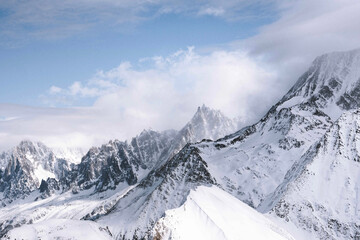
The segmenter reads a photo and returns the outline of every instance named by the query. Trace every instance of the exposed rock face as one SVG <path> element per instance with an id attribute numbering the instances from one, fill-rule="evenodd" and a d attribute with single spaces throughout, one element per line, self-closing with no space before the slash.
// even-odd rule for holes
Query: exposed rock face
<path id="1" fill-rule="evenodd" d="M 200 157 L 198 149 L 188 144 L 174 157 L 161 167 L 152 171 L 133 189 L 117 202 L 115 206 L 104 213 L 93 212 L 84 219 L 98 219 L 99 222 L 114 222 L 110 227 L 111 232 L 115 234 L 117 239 L 134 239 L 141 238 L 152 239 L 152 229 L 157 220 L 162 217 L 166 210 L 178 207 L 182 205 L 190 191 L 197 186 L 215 184 L 215 180 L 213 179 L 208 171 L 206 162 Z"/>
<path id="2" fill-rule="evenodd" d="M 104 191 L 108 189 L 114 189 L 119 183 L 126 183 L 130 185 L 136 184 L 140 180 L 144 178 L 153 168 L 159 167 L 181 150 L 188 142 L 196 142 L 206 138 L 211 138 L 216 139 L 221 136 L 228 134 L 236 130 L 237 124 L 232 120 L 226 117 L 219 111 L 213 110 L 203 105 L 197 111 L 191 120 L 178 132 L 171 130 L 160 133 L 152 130 L 144 130 L 141 134 L 136 137 L 132 138 L 130 142 L 112 141 L 99 148 L 92 148 L 83 158 L 80 164 L 75 167 L 73 173 L 68 177 L 62 180 L 66 186 L 70 186 L 82 189 L 88 189 L 95 186 L 95 191 Z"/>
<path id="3" fill-rule="evenodd" d="M 14 199 L 21 197 L 23 198 L 39 187 L 42 180 L 46 180 L 48 178 L 56 178 L 58 179 L 67 175 L 71 168 L 70 164 L 66 160 L 57 158 L 50 149 L 43 144 L 38 142 L 22 141 L 18 146 L 9 151 L 2 154 L 0 161 L 2 165 L 0 180 L 0 190 L 3 194 L 3 199 L 0 200 L 5 204 L 12 201 Z"/>
<path id="4" fill-rule="evenodd" d="M 144 130 L 140 135 L 132 139 L 130 143 L 126 142 L 121 142 L 117 140 L 111 141 L 107 144 L 99 148 L 92 148 L 83 158 L 81 162 L 74 171 L 75 179 L 69 182 L 73 182 L 82 189 L 87 189 L 93 186 L 96 186 L 96 190 L 103 191 L 109 188 L 115 188 L 118 183 L 126 181 L 130 185 L 137 183 L 138 179 L 143 177 L 145 173 L 150 171 L 160 157 L 163 151 L 168 148 L 174 135 L 174 132 L 168 132 L 160 133 L 150 130 L 146 131 Z"/>
<path id="5" fill-rule="evenodd" d="M 60 187 L 58 181 L 55 180 L 57 179 L 52 178 L 48 178 L 46 181 L 42 180 L 39 189 L 40 194 L 41 192 L 41 196 L 39 196 L 43 199 L 50 196 L 52 194 L 56 191 L 59 191 L 60 189 Z"/>

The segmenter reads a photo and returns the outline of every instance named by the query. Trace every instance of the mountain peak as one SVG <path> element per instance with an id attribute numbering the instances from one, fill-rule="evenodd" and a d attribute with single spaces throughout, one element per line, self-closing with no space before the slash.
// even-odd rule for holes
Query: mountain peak
<path id="1" fill-rule="evenodd" d="M 187 142 L 195 142 L 200 141 L 206 136 L 211 139 L 215 140 L 228 134 L 237 131 L 237 122 L 225 116 L 221 111 L 212 109 L 203 104 L 203 105 L 198 107 L 196 112 L 190 121 L 180 132 L 186 132 L 191 133 L 191 138 L 190 136 Z"/>
<path id="2" fill-rule="evenodd" d="M 51 150 L 50 148 L 49 148 L 44 144 L 40 142 L 36 142 L 29 140 L 22 140 L 21 142 L 10 151 L 11 152 L 18 154 L 28 154 L 40 156 L 44 156 L 50 154 Z"/>
<path id="3" fill-rule="evenodd" d="M 151 128 L 146 128 L 148 129 L 143 129 L 139 135 L 137 136 L 139 137 L 151 134 L 152 133 L 157 132 L 155 131 Z"/>
<path id="4" fill-rule="evenodd" d="M 198 119 L 196 118 L 200 118 L 202 119 L 206 117 L 205 115 L 207 114 L 208 115 L 212 113 L 214 114 L 215 112 L 219 112 L 221 111 L 214 110 L 209 107 L 207 107 L 204 103 L 202 106 L 198 106 L 197 110 L 194 115 L 192 119 L 193 120 Z"/>
<path id="5" fill-rule="evenodd" d="M 199 118 L 203 120 L 210 120 L 210 118 L 227 118 L 221 111 L 213 109 L 209 107 L 204 104 L 202 106 L 198 106 L 197 110 L 194 115 L 191 121 L 197 121 Z"/>
<path id="6" fill-rule="evenodd" d="M 35 146 L 42 147 L 46 147 L 43 143 L 39 142 L 32 141 L 28 139 L 25 139 L 21 141 L 18 145 L 18 147 L 24 148 L 37 147 Z"/>
<path id="7" fill-rule="evenodd" d="M 338 118 L 344 110 L 356 109 L 360 107 L 360 49 L 350 50 L 352 51 L 340 52 L 334 52 L 325 54 L 320 56 L 315 59 L 309 69 L 303 74 L 289 91 L 277 105 L 281 105 L 287 102 L 286 106 L 291 105 L 295 105 L 301 102 L 308 102 L 322 110 L 334 120 Z"/>
<path id="8" fill-rule="evenodd" d="M 356 48 L 358 49 L 355 49 L 347 51 L 338 51 L 326 53 L 316 57 L 312 64 L 322 64 L 327 63 L 327 64 L 331 63 L 333 64 L 337 64 L 339 60 L 353 59 L 358 56 L 360 56 L 360 48 Z"/>
<path id="9" fill-rule="evenodd" d="M 200 105 L 202 106 L 198 106 L 197 112 L 201 111 L 202 112 L 207 111 L 211 111 L 212 109 L 204 104 Z"/>

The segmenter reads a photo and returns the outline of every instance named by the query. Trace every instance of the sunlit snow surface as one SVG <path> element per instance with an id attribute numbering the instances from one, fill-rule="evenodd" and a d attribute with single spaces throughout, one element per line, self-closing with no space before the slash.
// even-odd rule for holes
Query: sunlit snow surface
<path id="1" fill-rule="evenodd" d="M 53 219 L 45 221 L 39 223 L 28 225 L 24 225 L 19 228 L 13 230 L 9 232 L 7 239 L 16 240 L 20 239 L 27 240 L 36 240 L 40 239 L 42 240 L 65 239 L 78 240 L 76 239 L 97 240 L 103 240 L 112 239 L 110 234 L 107 229 L 102 227 L 96 223 L 91 221 L 86 221 L 63 219 Z"/>
<path id="2" fill-rule="evenodd" d="M 314 239 L 360 239 L 360 160 L 359 156 L 360 148 L 360 110 L 348 112 L 343 114 L 325 134 L 318 143 L 314 144 L 300 160 L 298 164 L 293 166 L 283 183 L 278 187 L 277 191 L 264 202 L 264 209 L 272 209 L 270 213 L 274 220 L 285 227 L 299 238 Z M 270 205 L 276 203 L 276 205 Z"/>
<path id="3" fill-rule="evenodd" d="M 285 230 L 277 226 L 263 215 L 229 194 L 215 186 L 210 187 L 200 186 L 196 190 L 192 190 L 187 198 L 186 202 L 179 208 L 166 211 L 166 215 L 157 222 L 153 230 L 154 237 L 160 236 L 164 239 L 242 239 L 294 240 Z M 75 196 L 69 193 L 62 197 L 58 196 L 36 202 L 26 202 L 15 204 L 10 210 L 12 215 L 18 212 L 19 216 L 33 214 L 33 223 L 25 224 L 8 232 L 5 239 L 24 239 L 28 240 L 43 239 L 84 239 L 88 240 L 95 239 L 111 239 L 114 237 L 107 226 L 113 223 L 104 221 L 97 222 L 81 220 L 80 219 L 84 214 L 97 206 L 103 205 L 106 203 L 111 204 L 111 201 L 115 202 L 124 195 L 126 191 L 117 193 L 112 196 L 102 196 L 110 198 L 104 201 L 98 200 L 100 196 L 95 196 L 86 198 L 86 194 Z M 6 217 L 3 210 L 2 216 Z"/>
<path id="4" fill-rule="evenodd" d="M 284 230 L 280 228 L 258 212 L 229 194 L 215 186 L 210 187 L 200 186 L 196 190 L 192 190 L 187 198 L 186 202 L 180 207 L 176 209 L 166 211 L 165 217 L 160 219 L 157 223 L 154 230 L 154 236 L 163 239 L 183 240 L 192 239 L 216 240 L 227 239 L 278 240 L 289 240 L 294 239 Z"/>
<path id="5" fill-rule="evenodd" d="M 26 232 L 45 232 L 47 231 L 52 232 L 56 230 L 56 225 L 58 225 L 62 228 L 71 229 L 72 224 L 78 226 L 78 231 L 83 231 L 86 233 L 87 229 L 93 228 L 98 229 L 98 227 L 106 228 L 106 226 L 98 225 L 94 223 L 82 220 L 83 217 L 94 209 L 100 207 L 105 210 L 112 207 L 118 200 L 126 194 L 126 192 L 133 188 L 133 186 L 129 187 L 130 186 L 119 186 L 119 190 L 114 191 L 110 190 L 102 193 L 90 194 L 94 191 L 91 189 L 74 194 L 70 191 L 62 194 L 56 194 L 48 198 L 34 201 L 38 195 L 38 193 L 33 193 L 25 199 L 18 199 L 4 208 L 0 208 L 0 222 L 5 224 L 10 221 L 11 221 L 13 227 L 15 227 L 8 236 L 16 236 L 16 239 L 39 239 L 37 238 L 26 238 L 27 235 L 21 235 L 23 231 Z M 91 238 L 81 237 L 81 235 L 75 236 L 73 238 L 64 236 L 64 239 L 106 239 L 110 237 L 105 234 L 106 238 Z M 22 225 L 26 224 L 20 228 L 16 225 Z M 68 224 L 65 219 L 69 220 Z M 17 236 L 25 236 L 20 238 Z M 50 220 L 50 225 L 47 224 Z M 42 239 L 48 239 L 46 238 L 39 238 Z M 57 239 L 55 238 L 48 238 L 51 239 Z"/>

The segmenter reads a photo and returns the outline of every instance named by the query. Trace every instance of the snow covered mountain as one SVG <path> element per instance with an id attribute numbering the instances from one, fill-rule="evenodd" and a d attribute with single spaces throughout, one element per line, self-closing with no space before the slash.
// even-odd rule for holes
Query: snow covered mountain
<path id="1" fill-rule="evenodd" d="M 151 130 L 144 131 L 129 142 L 111 141 L 103 146 L 91 148 L 78 165 L 74 164 L 61 175 L 56 172 L 55 177 L 39 183 L 32 189 L 26 189 L 27 197 L 0 209 L 0 236 L 4 236 L 12 228 L 35 223 L 34 232 L 43 227 L 44 220 L 61 218 L 84 221 L 84 228 L 88 227 L 88 220 L 94 221 L 96 229 L 105 229 L 116 239 L 182 239 L 187 237 L 181 233 L 193 226 L 189 223 L 198 226 L 198 233 L 226 239 L 237 239 L 240 229 L 230 228 L 231 224 L 245 220 L 248 225 L 241 233 L 260 228 L 270 237 L 292 239 L 288 234 L 275 225 L 280 225 L 298 239 L 355 239 L 360 237 L 359 213 L 360 157 L 359 151 L 360 113 L 356 108 L 360 107 L 360 50 L 326 54 L 316 59 L 308 70 L 279 102 L 274 105 L 260 121 L 236 132 L 236 123 L 205 106 L 199 107 L 192 120 L 179 131 L 156 132 Z M 48 155 L 44 153 L 39 165 L 29 160 L 19 162 L 16 157 L 6 154 L 1 159 L 7 159 L 2 166 L 0 190 L 5 189 L 32 180 L 28 176 L 35 176 L 32 166 L 44 166 Z M 14 179 L 24 179 L 7 185 L 5 173 L 9 176 L 21 176 Z M 267 217 L 243 205 L 240 200 L 262 213 Z M 17 236 L 16 228 L 7 236 Z M 25 152 L 20 159 L 27 159 Z M 231 218 L 233 222 L 223 223 Z M 40 186 L 39 191 L 33 191 Z"/>
<path id="2" fill-rule="evenodd" d="M 306 156 L 323 137 L 333 124 L 333 119 L 325 113 L 330 105 L 337 102 L 329 98 L 327 104 L 320 105 L 317 101 L 319 92 L 306 93 L 291 95 L 295 88 L 295 86 L 281 101 L 274 105 L 264 117 L 257 123 L 216 141 L 207 140 L 196 144 L 188 145 L 161 168 L 156 169 L 147 176 L 142 182 L 129 192 L 125 197 L 120 199 L 114 207 L 100 214 L 89 215 L 87 219 L 95 219 L 102 223 L 112 223 L 116 218 L 119 224 L 109 226 L 117 237 L 129 239 L 143 237 L 149 238 L 153 237 L 151 231 L 160 216 L 164 215 L 167 209 L 178 208 L 186 201 L 186 197 L 190 191 L 200 185 L 216 184 L 247 204 L 264 212 L 269 211 L 271 207 L 264 209 L 270 198 L 275 199 L 271 206 L 276 206 L 276 200 L 273 196 L 288 178 L 290 182 L 298 178 L 293 170 L 302 160 L 301 156 Z M 347 239 L 356 235 L 357 219 L 355 212 L 351 212 L 349 217 L 345 222 L 335 221 L 341 225 L 345 223 L 346 229 L 352 226 L 352 233 L 342 235 L 334 232 L 325 236 L 336 239 Z M 331 68 L 323 69 L 316 59 L 311 69 L 317 67 L 323 76 L 333 76 Z M 303 218 L 301 226 L 308 232 L 312 232 L 310 222 Z M 354 52 L 360 55 L 360 51 L 351 51 L 351 52 L 339 54 L 341 61 L 347 54 L 355 59 Z M 329 222 L 317 222 L 317 229 L 321 228 L 326 229 Z M 312 87 L 321 85 L 319 78 L 313 78 Z M 351 86 L 356 88 L 356 84 L 350 84 L 346 91 L 352 91 Z M 319 177 L 326 179 L 328 175 L 319 173 Z M 196 179 L 198 175 L 202 178 L 194 182 L 186 179 Z M 337 54 L 329 54 L 320 58 L 328 58 Z M 348 72 L 356 73 L 356 69 L 349 69 Z M 335 211 L 333 207 L 322 211 Z M 319 235 L 311 235 L 313 239 L 318 239 Z M 300 220 L 293 218 L 294 225 Z M 195 171 L 185 170 L 187 166 Z M 342 84 L 347 85 L 347 77 Z M 311 188 L 312 184 L 304 186 Z M 327 78 L 320 78 L 326 82 Z M 354 191 L 352 196 L 357 196 Z M 129 219 L 130 213 L 134 213 Z M 301 77 L 297 84 L 302 81 Z M 338 188 L 335 193 L 339 194 Z M 174 168 L 166 167 L 170 165 Z M 339 229 L 335 231 L 343 231 Z"/>
<path id="3" fill-rule="evenodd" d="M 316 59 L 308 72 L 303 75 L 294 86 L 258 123 L 215 142 L 197 144 L 201 156 L 208 164 L 210 173 L 225 190 L 264 213 L 270 211 L 270 215 L 285 221 L 278 221 L 299 239 L 355 239 L 360 237 L 359 214 L 358 210 L 359 200 L 358 179 L 359 155 L 357 145 L 359 131 L 358 127 L 359 111 L 347 112 L 358 107 L 357 103 L 360 74 L 360 49 L 348 52 L 326 54 Z M 342 117 L 336 120 L 342 112 Z"/>
<path id="4" fill-rule="evenodd" d="M 158 132 L 151 130 L 143 130 L 140 135 L 133 138 L 128 142 L 123 142 L 116 140 L 110 142 L 98 148 L 91 148 L 87 154 L 82 158 L 81 163 L 74 168 L 71 174 L 60 180 L 61 184 L 68 188 L 72 187 L 74 191 L 79 191 L 75 189 L 88 189 L 95 185 L 95 191 L 104 191 L 109 188 L 113 189 L 120 183 L 126 182 L 128 186 L 135 184 L 142 179 L 156 166 L 160 166 L 170 158 L 180 151 L 187 143 L 200 141 L 205 138 L 211 138 L 215 139 L 236 130 L 237 124 L 232 120 L 226 117 L 219 111 L 210 109 L 204 105 L 197 110 L 197 111 L 191 120 L 178 133 L 174 130 L 170 130 L 162 132 Z"/>
<path id="5" fill-rule="evenodd" d="M 215 140 L 220 138 L 226 135 L 234 132 L 238 130 L 239 122 L 231 119 L 227 117 L 222 113 L 218 110 L 214 110 L 204 105 L 200 106 L 192 118 L 175 136 L 172 142 L 170 147 L 164 152 L 160 162 L 158 163 L 163 164 L 163 160 L 167 160 L 173 156 L 177 153 L 188 143 L 195 143 L 201 141 L 205 139 Z"/>
<path id="6" fill-rule="evenodd" d="M 214 176 L 219 184 L 230 193 L 251 206 L 256 208 L 264 199 L 268 194 L 272 193 L 281 182 L 290 168 L 298 159 L 316 140 L 320 139 L 327 129 L 332 124 L 329 117 L 315 108 L 304 103 L 299 105 L 286 108 L 274 108 L 263 118 L 258 123 L 243 129 L 236 133 L 214 142 L 201 143 L 196 145 L 200 152 L 201 157 L 208 163 L 210 173 Z"/>
<path id="7" fill-rule="evenodd" d="M 114 206 L 105 211 L 101 207 L 99 213 L 96 209 L 84 219 L 96 220 L 100 223 L 108 225 L 113 234 L 119 239 L 145 238 L 150 239 L 154 237 L 151 230 L 159 218 L 163 216 L 166 210 L 180 207 L 185 201 L 190 191 L 198 186 L 217 184 L 225 190 L 254 207 L 258 206 L 265 197 L 273 192 L 282 181 L 288 170 L 298 158 L 318 137 L 318 140 L 330 125 L 330 118 L 312 108 L 305 105 L 289 109 L 284 109 L 269 114 L 267 120 L 264 119 L 255 125 L 244 129 L 233 135 L 215 142 L 209 140 L 186 146 L 168 162 L 153 171 L 124 197 L 120 199 Z M 308 134 L 300 134 L 306 132 L 308 129 Z"/>
<path id="8" fill-rule="evenodd" d="M 161 167 L 170 157 L 175 155 L 188 141 L 197 141 L 206 138 L 214 138 L 223 134 L 230 133 L 236 129 L 236 124 L 218 111 L 212 110 L 204 106 L 198 108 L 197 112 L 191 120 L 182 130 L 178 132 L 171 130 L 160 133 L 152 130 L 145 130 L 139 135 L 135 137 L 130 141 L 123 142 L 116 140 L 110 142 L 100 147 L 92 147 L 82 159 L 79 164 L 71 164 L 66 173 L 60 176 L 55 174 L 43 181 L 31 181 L 36 183 L 27 191 L 27 195 L 31 195 L 24 200 L 32 201 L 35 200 L 42 202 L 42 199 L 49 198 L 50 201 L 55 201 L 52 206 L 60 204 L 53 199 L 60 195 L 69 194 L 74 194 L 74 201 L 78 202 L 79 198 L 85 200 L 89 195 L 100 196 L 109 200 L 100 201 L 95 204 L 90 204 L 89 208 L 106 209 L 116 203 L 118 194 L 135 186 L 155 168 Z M 48 201 L 44 206 L 38 204 L 35 211 L 32 207 L 28 211 L 22 210 L 21 215 L 14 209 L 2 209 L 6 220 L 0 227 L 0 231 L 4 234 L 16 224 L 20 225 L 26 223 L 30 223 L 42 219 L 49 214 L 47 205 Z M 76 219 L 83 218 L 94 210 L 92 209 L 82 216 L 66 215 Z M 52 210 L 58 215 L 59 209 L 64 209 L 61 205 Z M 18 177 L 12 173 L 11 177 L 18 181 Z M 38 215 L 39 209 L 44 209 L 44 213 Z M 28 177 L 31 173 L 25 172 L 24 176 Z M 195 131 L 194 127 L 201 129 L 201 131 Z M 68 201 L 74 203 L 71 196 Z M 18 168 L 22 171 L 22 165 Z M 40 191 L 33 191 L 37 189 L 38 187 Z"/>
<path id="9" fill-rule="evenodd" d="M 177 153 L 187 142 L 195 142 L 205 138 L 217 138 L 236 130 L 237 124 L 225 116 L 219 111 L 213 110 L 204 105 L 197 110 L 191 121 L 178 132 L 171 130 L 165 131 L 160 133 L 152 130 L 145 130 L 129 142 L 123 142 L 115 140 L 101 146 L 91 148 L 83 158 L 79 157 L 82 153 L 81 149 L 50 149 L 43 144 L 29 141 L 23 141 L 11 151 L 2 153 L 0 157 L 0 192 L 5 192 L 3 197 L 9 199 L 16 198 L 35 190 L 42 184 L 41 189 L 44 198 L 56 189 L 71 190 L 75 192 L 96 186 L 95 191 L 104 191 L 109 188 L 113 189 L 120 183 L 125 182 L 129 185 L 135 184 L 138 180 L 143 178 L 157 164 L 161 164 Z"/>
<path id="10" fill-rule="evenodd" d="M 197 149 L 192 147 L 186 147 L 162 166 L 150 172 L 142 181 L 116 202 L 113 206 L 94 209 L 91 213 L 84 217 L 85 220 L 94 220 L 103 225 L 107 225 L 114 236 L 118 239 L 142 239 L 140 238 L 151 239 L 154 237 L 152 231 L 155 223 L 162 217 L 166 210 L 179 207 L 183 204 L 191 189 L 201 185 L 211 185 L 216 183 L 207 170 L 206 163 L 199 157 Z"/>

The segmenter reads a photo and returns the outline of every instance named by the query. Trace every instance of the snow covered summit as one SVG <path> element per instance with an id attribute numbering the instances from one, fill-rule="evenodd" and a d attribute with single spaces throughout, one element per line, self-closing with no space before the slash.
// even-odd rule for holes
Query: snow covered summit
<path id="1" fill-rule="evenodd" d="M 284 97 L 280 102 L 286 105 L 293 105 L 302 102 L 310 102 L 330 116 L 335 120 L 339 117 L 344 110 L 356 109 L 360 107 L 360 49 L 344 52 L 336 52 L 325 54 L 315 59 L 308 71 L 303 74 L 296 83 Z"/>

